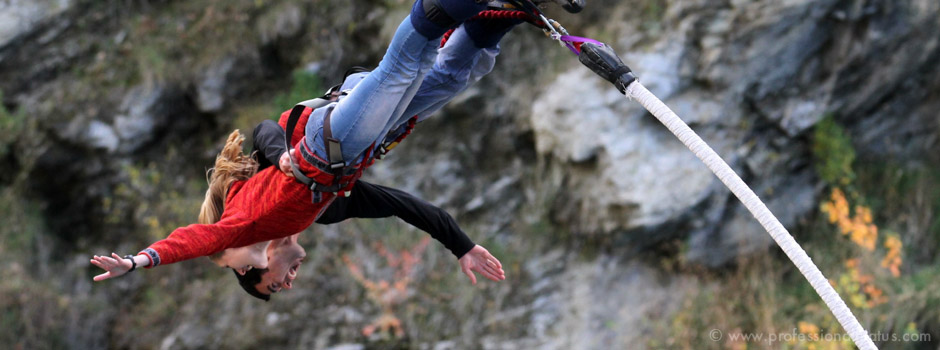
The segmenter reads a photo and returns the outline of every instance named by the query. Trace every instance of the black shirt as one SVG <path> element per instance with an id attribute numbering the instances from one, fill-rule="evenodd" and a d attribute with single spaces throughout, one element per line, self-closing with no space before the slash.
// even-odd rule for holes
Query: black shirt
<path id="1" fill-rule="evenodd" d="M 452 216 L 442 209 L 403 191 L 370 183 L 358 179 L 349 197 L 338 196 L 315 222 L 322 224 L 333 224 L 349 218 L 381 218 L 396 216 L 413 226 L 426 232 L 439 241 L 459 259 L 475 246 L 468 236 L 461 230 Z M 258 159 L 261 169 L 277 164 L 281 155 L 285 152 L 284 131 L 277 123 L 267 119 L 256 127 L 253 133 L 254 149 L 262 154 Z"/>

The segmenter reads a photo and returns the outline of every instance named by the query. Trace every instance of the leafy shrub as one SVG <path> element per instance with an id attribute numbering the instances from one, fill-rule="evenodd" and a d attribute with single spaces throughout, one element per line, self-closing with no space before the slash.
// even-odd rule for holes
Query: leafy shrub
<path id="1" fill-rule="evenodd" d="M 812 142 L 812 150 L 817 171 L 824 181 L 833 185 L 849 185 L 856 177 L 852 167 L 856 154 L 849 138 L 842 127 L 830 115 L 822 119 L 815 127 Z"/>

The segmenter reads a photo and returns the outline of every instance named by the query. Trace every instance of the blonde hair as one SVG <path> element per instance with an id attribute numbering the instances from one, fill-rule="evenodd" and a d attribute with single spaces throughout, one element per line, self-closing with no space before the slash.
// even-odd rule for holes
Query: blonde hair
<path id="1" fill-rule="evenodd" d="M 207 171 L 207 179 L 209 186 L 199 213 L 198 224 L 211 224 L 219 221 L 224 211 L 224 205 L 228 191 L 234 181 L 246 180 L 255 174 L 258 170 L 259 165 L 256 159 L 250 155 L 243 154 L 242 147 L 245 138 L 240 134 L 239 130 L 234 130 L 229 136 L 222 150 L 216 159 L 214 166 Z M 224 251 L 212 255 L 209 259 L 216 260 L 222 256 Z"/>

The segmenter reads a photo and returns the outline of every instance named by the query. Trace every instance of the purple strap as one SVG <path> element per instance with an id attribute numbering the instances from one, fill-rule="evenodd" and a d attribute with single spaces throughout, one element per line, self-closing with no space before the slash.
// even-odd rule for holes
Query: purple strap
<path id="1" fill-rule="evenodd" d="M 573 43 L 591 43 L 603 46 L 604 44 L 594 39 L 582 37 L 567 35 L 563 35 L 558 39 L 566 43 L 566 45 L 571 51 L 577 55 L 579 55 L 579 50 L 574 47 Z"/>

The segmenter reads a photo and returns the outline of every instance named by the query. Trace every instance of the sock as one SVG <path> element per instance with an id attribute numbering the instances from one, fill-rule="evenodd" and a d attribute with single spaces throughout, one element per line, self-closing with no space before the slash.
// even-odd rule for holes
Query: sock
<path id="1" fill-rule="evenodd" d="M 445 32 L 486 9 L 486 3 L 478 3 L 474 0 L 416 0 L 410 15 L 412 26 L 421 34 L 429 39 L 433 39 L 441 37 Z"/>
<path id="2" fill-rule="evenodd" d="M 476 20 L 468 21 L 463 24 L 468 35 L 477 47 L 482 48 L 490 48 L 496 46 L 504 35 L 508 33 L 513 27 L 523 22 L 523 20 L 507 19 L 480 19 Z"/>

